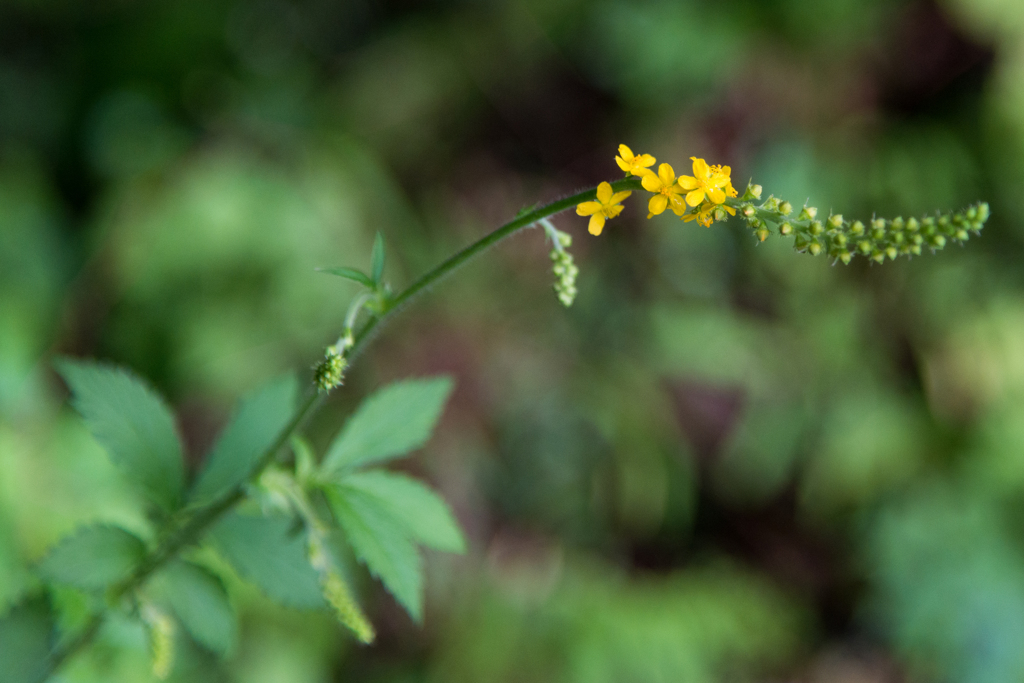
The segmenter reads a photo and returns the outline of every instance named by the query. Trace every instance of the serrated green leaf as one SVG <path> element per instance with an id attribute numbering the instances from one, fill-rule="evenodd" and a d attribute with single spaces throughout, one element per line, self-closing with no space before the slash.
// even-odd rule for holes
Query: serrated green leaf
<path id="1" fill-rule="evenodd" d="M 371 277 L 373 282 L 379 284 L 383 275 L 385 260 L 385 246 L 382 234 L 377 231 L 372 250 L 371 259 Z"/>
<path id="2" fill-rule="evenodd" d="M 151 585 L 152 594 L 168 605 L 196 641 L 223 655 L 233 648 L 237 638 L 237 621 L 235 613 L 230 604 L 222 581 L 203 567 L 182 561 L 174 561 L 154 576 Z"/>
<path id="3" fill-rule="evenodd" d="M 126 472 L 130 479 L 137 483 L 151 499 L 166 509 L 173 510 L 180 501 L 184 483 L 182 449 L 172 414 L 160 397 L 141 380 L 125 370 L 99 364 L 64 359 L 55 365 L 73 392 L 73 405 L 84 418 L 91 433 L 109 453 L 113 461 Z"/>
<path id="4" fill-rule="evenodd" d="M 406 530 L 402 523 L 380 499 L 357 489 L 337 487 L 329 487 L 326 491 L 331 506 L 340 525 L 359 560 L 365 564 L 371 573 L 382 581 L 384 585 L 407 611 L 414 621 L 420 622 L 422 618 L 422 569 L 420 555 L 414 544 L 407 536 Z"/>
<path id="5" fill-rule="evenodd" d="M 461 553 L 465 552 L 465 542 L 460 529 L 445 501 L 427 486 L 411 478 L 381 470 L 349 474 L 340 481 L 341 486 L 348 489 L 356 489 L 379 499 L 403 525 L 411 538 L 427 547 L 448 552 Z"/>
<path id="6" fill-rule="evenodd" d="M 264 453 L 270 448 L 291 419 L 298 391 L 298 385 L 294 375 L 273 380 L 243 399 L 212 449 L 205 466 L 190 495 L 190 501 L 194 503 L 207 502 L 245 481 Z"/>
<path id="7" fill-rule="evenodd" d="M 123 577 L 142 560 L 146 553 L 145 544 L 136 536 L 116 526 L 98 525 L 83 528 L 61 540 L 44 558 L 38 566 L 37 571 L 44 579 L 57 583 L 66 584 L 88 590 L 105 588 Z"/>
<path id="8" fill-rule="evenodd" d="M 235 513 L 227 516 L 211 530 L 210 538 L 214 545 L 242 577 L 252 582 L 269 597 L 285 605 L 301 609 L 312 609 L 325 607 L 317 573 L 308 562 L 305 536 L 301 533 L 292 533 L 292 519 L 283 516 L 265 517 L 248 516 Z"/>
<path id="9" fill-rule="evenodd" d="M 356 282 L 372 289 L 375 287 L 375 282 L 370 276 L 357 269 L 346 267 L 335 267 L 333 268 L 318 268 L 317 271 L 338 276 Z"/>
<path id="10" fill-rule="evenodd" d="M 50 601 L 45 596 L 39 596 L 16 605 L 0 619 L 0 683 L 35 683 L 40 680 L 50 652 L 56 641 L 56 631 L 54 615 Z"/>
<path id="11" fill-rule="evenodd" d="M 323 463 L 324 473 L 333 473 L 400 456 L 420 447 L 429 439 L 453 386 L 450 377 L 398 381 L 376 392 L 364 401 L 345 425 L 330 447 Z"/>

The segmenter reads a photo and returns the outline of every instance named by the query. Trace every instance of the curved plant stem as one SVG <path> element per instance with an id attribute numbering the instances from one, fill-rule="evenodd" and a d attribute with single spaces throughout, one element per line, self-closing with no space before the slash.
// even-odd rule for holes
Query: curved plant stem
<path id="1" fill-rule="evenodd" d="M 369 320 L 356 336 L 355 343 L 347 355 L 352 359 L 364 349 L 380 326 L 395 315 L 417 296 L 472 259 L 509 236 L 541 220 L 595 197 L 595 187 L 558 200 L 525 213 L 488 234 L 455 254 L 413 283 L 393 298 L 382 314 Z M 208 528 L 224 514 L 245 498 L 247 484 L 240 484 L 209 503 L 195 509 L 175 528 L 169 531 L 152 551 L 121 581 L 111 587 L 108 593 L 109 603 L 115 605 L 123 598 L 142 586 L 148 578 L 186 547 L 199 541 Z M 93 614 L 77 633 L 57 646 L 51 654 L 38 680 L 45 681 L 66 661 L 93 641 L 105 619 L 105 612 Z M 302 424 L 321 407 L 327 394 L 313 393 L 303 403 L 275 441 L 263 454 L 251 471 L 247 481 L 255 481 Z M 630 177 L 610 183 L 614 191 L 641 189 L 639 178 Z"/>

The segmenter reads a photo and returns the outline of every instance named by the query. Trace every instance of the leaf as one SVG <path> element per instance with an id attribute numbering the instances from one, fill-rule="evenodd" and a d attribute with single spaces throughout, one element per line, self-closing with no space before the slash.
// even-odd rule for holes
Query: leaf
<path id="1" fill-rule="evenodd" d="M 74 393 L 73 406 L 84 418 L 91 433 L 109 453 L 113 461 L 157 503 L 169 511 L 179 504 L 184 484 L 184 475 L 181 445 L 175 428 L 173 415 L 159 396 L 136 377 L 126 370 L 98 364 L 64 359 L 55 365 Z"/>
<path id="2" fill-rule="evenodd" d="M 357 269 L 346 267 L 336 267 L 334 268 L 317 268 L 316 271 L 338 276 L 356 282 L 372 289 L 375 287 L 375 282 L 370 276 Z"/>
<path id="3" fill-rule="evenodd" d="M 146 555 L 145 543 L 134 535 L 116 526 L 97 525 L 83 528 L 60 541 L 45 557 L 38 566 L 37 571 L 44 579 L 57 583 L 66 584 L 85 589 L 103 589 L 127 575 Z"/>
<path id="4" fill-rule="evenodd" d="M 283 516 L 257 517 L 234 513 L 225 517 L 211 532 L 210 537 L 214 545 L 242 576 L 255 584 L 269 597 L 285 605 L 301 609 L 321 608 L 326 606 L 321 593 L 318 574 L 308 563 L 305 535 L 291 533 L 292 519 Z"/>
<path id="5" fill-rule="evenodd" d="M 16 605 L 0 619 L 0 683 L 34 683 L 40 680 L 50 652 L 56 641 L 56 632 L 55 621 L 50 600 L 43 596 L 38 596 Z"/>
<path id="6" fill-rule="evenodd" d="M 371 255 L 371 278 L 374 283 L 379 284 L 382 278 L 385 262 L 385 246 L 382 234 L 377 231 Z"/>
<path id="7" fill-rule="evenodd" d="M 330 473 L 385 460 L 402 455 L 420 447 L 429 439 L 453 386 L 450 377 L 439 377 L 428 379 L 406 380 L 392 384 L 378 391 L 365 400 L 346 424 L 332 444 L 323 462 L 323 472 Z"/>
<path id="8" fill-rule="evenodd" d="M 359 490 L 330 487 L 325 491 L 340 525 L 357 556 L 405 608 L 414 621 L 420 622 L 422 618 L 422 574 L 421 559 L 415 545 L 407 536 L 402 522 L 377 498 Z"/>
<path id="9" fill-rule="evenodd" d="M 379 500 L 401 522 L 412 539 L 430 548 L 455 553 L 465 553 L 465 542 L 460 529 L 445 501 L 427 486 L 411 478 L 381 470 L 350 474 L 340 481 L 342 487 L 358 490 Z"/>
<path id="10" fill-rule="evenodd" d="M 190 496 L 191 503 L 207 502 L 246 481 L 265 452 L 274 445 L 275 441 L 291 420 L 298 391 L 298 385 L 294 376 L 289 375 L 269 382 L 243 399 L 209 455 L 205 466 L 194 486 Z"/>
<path id="11" fill-rule="evenodd" d="M 237 620 L 221 580 L 204 568 L 187 562 L 174 561 L 153 578 L 152 587 L 153 594 L 168 605 L 195 640 L 214 651 L 224 654 L 231 650 L 237 640 Z"/>

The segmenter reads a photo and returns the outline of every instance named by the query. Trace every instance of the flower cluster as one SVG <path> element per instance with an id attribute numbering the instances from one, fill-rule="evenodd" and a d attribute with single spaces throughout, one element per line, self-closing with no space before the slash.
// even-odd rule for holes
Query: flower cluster
<path id="1" fill-rule="evenodd" d="M 795 237 L 794 245 L 797 250 L 815 255 L 824 253 L 847 265 L 857 253 L 879 263 L 902 256 L 920 255 L 926 248 L 933 251 L 941 249 L 950 241 L 961 243 L 967 240 L 972 232 L 977 235 L 990 215 L 987 203 L 979 203 L 963 211 L 920 218 L 873 219 L 867 222 L 845 220 L 842 215 L 833 214 L 823 221 L 818 219 L 816 207 L 806 206 L 793 218 L 793 204 L 770 196 L 760 204 L 762 186 L 750 184 L 741 198 L 731 182 L 731 170 L 729 166 L 708 165 L 704 159 L 691 157 L 693 175 L 676 177 L 672 165 L 661 163 L 656 173 L 652 168 L 657 160 L 649 154 L 635 155 L 627 145 L 620 145 L 616 163 L 627 175 L 627 179 L 615 183 L 619 188 L 640 186 L 652 194 L 648 203 L 648 219 L 669 209 L 684 221 L 695 221 L 704 226 L 740 214 L 760 242 L 774 233 Z M 591 216 L 590 233 L 599 235 L 606 220 L 619 215 L 623 208 L 620 203 L 632 193 L 628 189 L 614 193 L 611 184 L 604 182 L 596 189 L 597 201 L 584 201 L 577 206 L 577 214 Z"/>
<path id="2" fill-rule="evenodd" d="M 684 221 L 696 221 L 708 227 L 715 220 L 723 220 L 729 215 L 735 215 L 735 208 L 725 204 L 726 200 L 738 194 L 731 182 L 731 170 L 729 166 L 710 165 L 703 159 L 691 157 L 693 176 L 677 176 L 672 166 L 666 163 L 659 164 L 657 172 L 650 169 L 657 161 L 651 154 L 635 155 L 625 144 L 619 146 L 619 155 L 615 159 L 618 166 L 630 176 L 639 177 L 642 188 L 653 194 L 648 203 L 648 219 L 669 209 Z M 591 217 L 589 229 L 592 234 L 599 235 L 606 220 L 617 216 L 622 210 L 621 202 L 632 194 L 630 190 L 614 193 L 610 183 L 601 183 L 597 190 L 597 201 L 582 202 L 577 207 L 577 214 Z"/>

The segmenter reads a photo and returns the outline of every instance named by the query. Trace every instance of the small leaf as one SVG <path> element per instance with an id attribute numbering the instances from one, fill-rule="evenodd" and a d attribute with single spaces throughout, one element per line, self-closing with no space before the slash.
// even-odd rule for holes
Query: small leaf
<path id="1" fill-rule="evenodd" d="M 209 456 L 207 462 L 190 495 L 191 503 L 201 503 L 209 501 L 238 485 L 246 481 L 265 452 L 270 448 L 291 419 L 298 391 L 297 381 L 294 376 L 286 376 L 272 381 L 244 398 L 218 439 Z"/>
<path id="2" fill-rule="evenodd" d="M 317 271 L 338 276 L 361 284 L 372 289 L 376 286 L 374 280 L 369 276 L 357 269 L 346 267 L 336 267 L 334 268 L 318 268 Z"/>
<path id="3" fill-rule="evenodd" d="M 269 597 L 287 606 L 303 609 L 321 608 L 325 606 L 319 583 L 318 573 L 309 565 L 304 533 L 292 533 L 292 519 L 283 516 L 257 517 L 235 513 L 227 516 L 215 526 L 210 535 L 213 544 L 241 575 L 255 584 Z"/>
<path id="4" fill-rule="evenodd" d="M 237 637 L 237 620 L 221 580 L 204 568 L 184 561 L 174 561 L 154 576 L 151 586 L 154 595 L 168 605 L 196 641 L 221 654 L 225 654 L 233 647 Z"/>
<path id="5" fill-rule="evenodd" d="M 0 683 L 37 683 L 44 672 L 48 657 L 56 641 L 56 631 L 54 615 L 50 601 L 45 596 L 39 596 L 17 604 L 0 619 Z"/>
<path id="6" fill-rule="evenodd" d="M 373 282 L 379 284 L 383 275 L 385 260 L 385 246 L 382 234 L 377 232 L 372 250 L 371 259 L 371 277 Z"/>
<path id="7" fill-rule="evenodd" d="M 339 482 L 344 488 L 357 489 L 380 500 L 397 519 L 401 521 L 411 538 L 427 547 L 448 552 L 465 553 L 465 542 L 460 529 L 445 501 L 429 488 L 418 481 L 408 477 L 380 470 L 350 474 Z"/>
<path id="8" fill-rule="evenodd" d="M 38 573 L 44 578 L 52 582 L 66 584 L 85 589 L 103 589 L 127 575 L 145 556 L 146 550 L 143 541 L 132 534 L 116 526 L 98 525 L 83 528 L 60 541 L 44 558 L 38 566 Z"/>
<path id="9" fill-rule="evenodd" d="M 331 487 L 326 490 L 330 503 L 340 525 L 357 556 L 405 608 L 414 621 L 420 622 L 422 618 L 422 574 L 421 559 L 415 546 L 407 536 L 404 526 L 378 498 L 356 489 L 344 489 Z"/>
<path id="10" fill-rule="evenodd" d="M 173 415 L 159 396 L 128 371 L 100 364 L 65 360 L 56 363 L 58 370 L 73 391 L 73 405 L 84 418 L 91 433 L 109 453 L 113 461 L 125 471 L 130 478 L 141 486 L 150 498 L 166 509 L 174 509 L 179 503 L 184 484 L 184 475 L 181 445 L 175 428 Z"/>
<path id="11" fill-rule="evenodd" d="M 389 385 L 364 400 L 333 442 L 323 462 L 323 471 L 329 473 L 385 460 L 402 455 L 420 447 L 429 439 L 453 386 L 449 377 L 439 377 L 428 379 L 406 380 Z"/>

